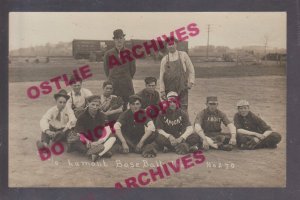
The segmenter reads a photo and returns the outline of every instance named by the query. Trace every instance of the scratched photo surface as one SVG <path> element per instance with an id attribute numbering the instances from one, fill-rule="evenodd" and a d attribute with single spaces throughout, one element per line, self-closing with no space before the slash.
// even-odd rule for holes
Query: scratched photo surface
<path id="1" fill-rule="evenodd" d="M 155 188 L 172 187 L 286 187 L 286 68 L 286 12 L 208 12 L 138 13 L 114 12 L 96 13 L 11 12 L 9 16 L 9 187 L 151 187 Z M 160 49 L 162 43 L 172 35 L 179 40 L 177 50 L 185 52 L 184 56 L 190 58 L 195 73 L 189 75 L 195 77 L 192 87 L 188 91 L 188 116 L 193 129 L 197 114 L 206 107 L 207 96 L 216 96 L 218 100 L 218 109 L 226 114 L 230 122 L 234 124 L 234 117 L 237 112 L 237 102 L 243 98 L 250 103 L 250 111 L 262 119 L 275 131 L 280 134 L 281 139 L 276 148 L 260 148 L 252 150 L 239 149 L 236 145 L 230 152 L 212 148 L 199 151 L 180 156 L 174 152 L 158 152 L 155 158 L 144 158 L 141 154 L 133 153 L 125 154 L 114 152 L 111 158 L 99 157 L 94 163 L 88 155 L 76 151 L 67 152 L 68 144 L 64 142 L 49 147 L 47 156 L 41 156 L 36 143 L 41 139 L 42 129 L 48 125 L 40 124 L 41 119 L 50 108 L 57 106 L 53 96 L 63 89 L 69 92 L 73 89 L 68 85 L 70 75 L 82 77 L 82 87 L 87 89 L 95 95 L 103 95 L 103 82 L 108 80 L 104 65 L 111 65 L 106 70 L 120 69 L 133 60 L 136 66 L 135 72 L 131 72 L 134 92 L 137 93 L 145 88 L 144 77 L 155 77 L 157 81 L 156 91 L 161 92 L 160 70 L 163 57 L 168 54 L 166 48 Z M 105 53 L 115 47 L 114 31 L 120 28 L 124 33 L 116 32 L 115 36 L 125 34 L 125 47 L 132 51 L 132 56 L 105 61 Z M 157 41 L 156 50 L 152 45 L 148 53 L 144 43 L 151 44 L 151 40 Z M 222 133 L 232 131 L 222 123 Z M 118 73 L 121 80 L 127 72 Z M 70 115 L 62 120 L 72 120 Z"/>

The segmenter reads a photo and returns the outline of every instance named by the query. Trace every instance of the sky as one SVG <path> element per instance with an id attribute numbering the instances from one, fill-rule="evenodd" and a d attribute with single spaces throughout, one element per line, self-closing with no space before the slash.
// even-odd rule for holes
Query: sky
<path id="1" fill-rule="evenodd" d="M 9 17 L 9 50 L 24 48 L 32 46 L 43 45 L 47 43 L 55 44 L 59 42 L 70 42 L 74 39 L 84 39 L 107 40 L 112 39 L 113 31 L 119 28 L 123 29 L 127 39 L 153 39 L 164 34 L 168 34 L 172 31 L 185 26 L 191 23 L 196 23 L 201 33 L 194 37 L 188 38 L 189 47 L 207 44 L 208 30 L 208 25 L 210 25 L 209 43 L 216 46 L 226 46 L 233 48 L 251 45 L 263 46 L 266 36 L 268 39 L 268 47 L 286 48 L 286 12 L 10 12 Z"/>

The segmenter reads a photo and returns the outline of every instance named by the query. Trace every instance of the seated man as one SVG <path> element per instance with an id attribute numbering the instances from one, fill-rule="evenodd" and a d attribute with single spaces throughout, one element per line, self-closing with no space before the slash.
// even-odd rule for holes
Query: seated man
<path id="1" fill-rule="evenodd" d="M 190 152 L 190 147 L 200 142 L 200 138 L 197 134 L 193 133 L 193 128 L 191 124 L 188 116 L 186 112 L 179 108 L 178 95 L 176 92 L 168 92 L 167 97 L 169 103 L 169 107 L 165 111 L 165 113 L 162 112 L 156 119 L 156 124 L 158 135 L 155 141 L 158 146 L 158 150 L 162 150 L 165 151 L 170 150 L 174 151 L 178 154 L 186 154 Z"/>
<path id="2" fill-rule="evenodd" d="M 77 141 L 70 143 L 70 148 L 73 148 L 78 151 L 86 154 L 91 157 L 94 163 L 98 157 L 104 156 L 111 157 L 112 153 L 108 152 L 111 148 L 116 140 L 116 138 L 111 136 L 111 132 L 109 127 L 105 127 L 106 120 L 106 116 L 99 110 L 100 104 L 100 96 L 96 95 L 93 95 L 87 98 L 88 106 L 86 110 L 79 117 L 76 124 L 74 132 L 80 136 L 80 138 L 78 137 Z"/>
<path id="3" fill-rule="evenodd" d="M 115 123 L 119 116 L 123 111 L 123 101 L 121 97 L 117 97 L 116 95 L 112 95 L 113 91 L 113 86 L 112 82 L 109 81 L 105 81 L 103 84 L 103 95 L 100 96 L 100 100 L 101 106 L 100 104 L 100 109 L 106 116 L 108 121 L 111 128 L 113 128 L 114 124 Z"/>
<path id="4" fill-rule="evenodd" d="M 141 98 L 137 95 L 131 95 L 129 98 L 129 104 L 130 108 L 121 114 L 119 118 L 115 124 L 114 127 L 116 134 L 119 139 L 119 143 L 121 143 L 122 147 L 122 152 L 127 153 L 131 152 L 142 153 L 142 157 L 156 157 L 156 151 L 154 147 L 155 131 L 155 127 L 153 121 L 147 117 L 143 120 L 138 119 L 138 114 L 141 109 Z M 120 145 L 118 144 L 115 146 L 116 148 Z"/>
<path id="5" fill-rule="evenodd" d="M 196 117 L 194 125 L 196 133 L 202 138 L 202 146 L 204 150 L 208 150 L 210 146 L 214 148 L 214 149 L 218 149 L 228 151 L 232 150 L 233 146 L 231 146 L 236 144 L 236 129 L 234 125 L 229 120 L 226 115 L 221 111 L 217 109 L 218 103 L 217 97 L 211 96 L 207 98 L 206 104 L 207 108 L 198 113 Z M 222 123 L 229 128 L 231 135 L 227 133 L 222 133 L 221 124 Z"/>
<path id="6" fill-rule="evenodd" d="M 65 90 L 61 90 L 56 94 L 54 94 L 55 102 L 56 100 L 56 105 L 51 108 L 45 113 L 40 121 L 40 126 L 42 130 L 41 140 L 37 140 L 37 145 L 38 149 L 49 146 L 50 142 L 54 142 L 63 141 L 66 137 L 69 132 L 70 132 L 71 128 L 75 126 L 76 120 L 76 116 L 75 118 L 74 114 L 66 105 L 67 100 L 70 98 Z"/>
<path id="7" fill-rule="evenodd" d="M 276 148 L 278 143 L 281 141 L 281 136 L 278 132 L 273 132 L 270 126 L 265 123 L 262 119 L 250 111 L 250 106 L 248 101 L 244 100 L 240 100 L 237 104 L 238 112 L 234 117 L 234 122 L 237 129 L 237 144 L 239 148 L 244 149 L 249 149 L 249 150 L 261 148 Z"/>
<path id="8" fill-rule="evenodd" d="M 146 109 L 149 106 L 154 105 L 158 105 L 160 101 L 159 93 L 160 92 L 156 91 L 157 81 L 157 79 L 153 77 L 146 77 L 144 81 L 145 81 L 145 89 L 144 89 L 136 94 L 141 97 L 142 101 L 142 109 Z"/>
<path id="9" fill-rule="evenodd" d="M 67 94 L 71 97 L 70 98 L 67 103 L 67 107 L 71 108 L 73 110 L 76 117 L 77 119 L 81 113 L 82 114 L 85 110 L 87 105 L 86 98 L 92 95 L 92 92 L 89 90 L 85 88 L 82 88 L 82 79 L 75 79 L 75 77 L 73 75 L 70 79 L 70 84 L 72 88 L 72 90 Z"/>

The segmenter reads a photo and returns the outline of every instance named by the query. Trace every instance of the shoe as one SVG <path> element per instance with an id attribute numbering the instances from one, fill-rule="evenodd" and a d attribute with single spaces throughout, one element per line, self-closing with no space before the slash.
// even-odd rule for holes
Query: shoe
<path id="1" fill-rule="evenodd" d="M 183 142 L 184 143 L 181 143 L 176 146 L 175 147 L 175 152 L 180 155 L 184 155 L 188 153 L 189 153 L 189 145 L 187 143 Z"/>
<path id="2" fill-rule="evenodd" d="M 218 147 L 218 149 L 225 151 L 232 151 L 233 147 L 232 145 L 228 144 L 220 144 Z"/>
<path id="3" fill-rule="evenodd" d="M 92 162 L 96 162 L 97 158 L 98 158 L 98 154 L 92 154 L 91 157 Z"/>

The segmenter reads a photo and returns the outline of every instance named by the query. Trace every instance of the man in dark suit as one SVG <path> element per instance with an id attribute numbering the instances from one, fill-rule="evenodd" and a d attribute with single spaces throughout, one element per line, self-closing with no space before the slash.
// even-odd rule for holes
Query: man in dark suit
<path id="1" fill-rule="evenodd" d="M 128 102 L 129 96 L 134 94 L 134 91 L 132 79 L 134 75 L 136 70 L 136 66 L 135 59 L 130 56 L 130 50 L 124 47 L 125 41 L 125 35 L 121 29 L 118 29 L 113 32 L 114 37 L 113 38 L 115 43 L 115 47 L 107 51 L 104 56 L 104 70 L 107 77 L 109 81 L 113 82 L 114 89 L 113 94 L 122 97 L 124 102 L 123 106 L 123 110 L 126 110 Z"/>

